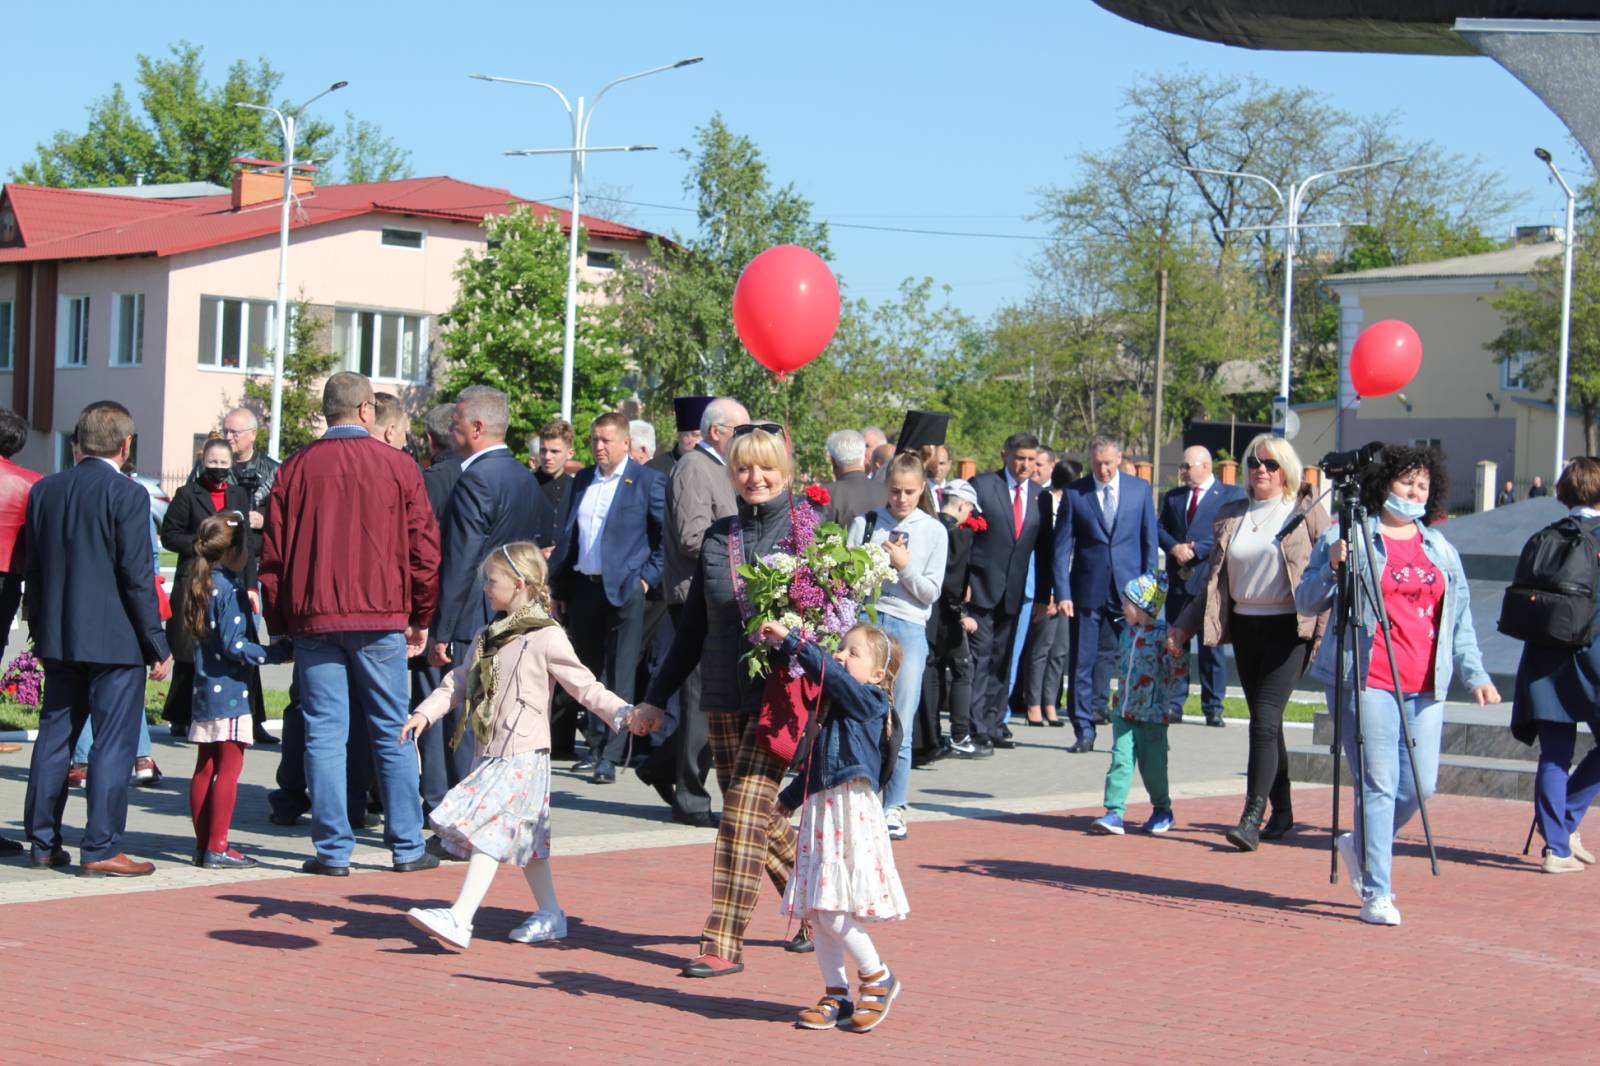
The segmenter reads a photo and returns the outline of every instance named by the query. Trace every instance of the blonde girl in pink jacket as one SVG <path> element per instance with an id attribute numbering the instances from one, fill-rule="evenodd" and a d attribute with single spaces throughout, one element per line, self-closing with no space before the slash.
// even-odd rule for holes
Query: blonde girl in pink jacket
<path id="1" fill-rule="evenodd" d="M 474 637 L 472 659 L 449 673 L 442 684 L 419 705 L 402 728 L 399 741 L 406 744 L 456 706 L 466 707 L 451 743 L 477 742 L 477 765 L 430 814 L 430 821 L 447 849 L 468 861 L 465 881 L 455 904 L 448 908 L 413 908 L 407 912 L 411 924 L 443 942 L 465 950 L 472 939 L 472 920 L 502 862 L 522 867 L 539 908 L 510 934 L 511 940 L 528 943 L 562 939 L 567 933 L 566 917 L 558 904 L 549 865 L 550 703 L 557 683 L 581 705 L 620 731 L 632 716 L 632 706 L 605 688 L 577 658 L 564 629 L 550 617 L 545 559 L 536 544 L 515 541 L 493 551 L 480 567 L 485 593 L 497 617 Z"/>

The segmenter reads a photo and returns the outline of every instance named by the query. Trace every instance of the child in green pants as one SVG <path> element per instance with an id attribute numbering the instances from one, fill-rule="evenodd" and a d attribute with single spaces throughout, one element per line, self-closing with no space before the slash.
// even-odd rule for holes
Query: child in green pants
<path id="1" fill-rule="evenodd" d="M 1167 624 L 1161 617 L 1167 590 L 1167 573 L 1160 571 L 1138 576 L 1123 588 L 1122 602 L 1126 623 L 1121 637 L 1116 668 L 1118 690 L 1112 705 L 1113 745 L 1103 798 L 1107 813 L 1092 824 L 1094 833 L 1121 835 L 1125 832 L 1123 814 L 1135 764 L 1154 809 L 1142 828 L 1149 833 L 1165 833 L 1173 824 L 1167 772 L 1169 694 L 1175 680 L 1186 677 L 1182 661 L 1165 652 Z"/>

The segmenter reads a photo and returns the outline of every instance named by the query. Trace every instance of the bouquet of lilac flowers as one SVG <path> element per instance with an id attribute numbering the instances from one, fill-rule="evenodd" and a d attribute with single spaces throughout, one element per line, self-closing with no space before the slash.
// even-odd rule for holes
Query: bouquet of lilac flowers
<path id="1" fill-rule="evenodd" d="M 737 592 L 748 638 L 753 646 L 748 658 L 751 677 L 762 677 L 769 673 L 771 649 L 759 640 L 758 632 L 764 622 L 776 622 L 830 651 L 836 650 L 863 611 L 875 621 L 878 592 L 882 585 L 896 576 L 886 552 L 880 545 L 846 546 L 846 530 L 834 523 L 819 523 L 819 515 L 811 506 L 797 505 L 791 513 L 791 532 L 775 546 L 775 551 L 738 567 L 739 585 Z M 790 660 L 790 676 L 799 677 L 798 660 Z"/>
<path id="2" fill-rule="evenodd" d="M 29 652 L 23 651 L 15 657 L 0 676 L 0 693 L 21 705 L 29 707 L 38 707 L 42 701 L 42 688 L 44 677 L 43 665 Z"/>

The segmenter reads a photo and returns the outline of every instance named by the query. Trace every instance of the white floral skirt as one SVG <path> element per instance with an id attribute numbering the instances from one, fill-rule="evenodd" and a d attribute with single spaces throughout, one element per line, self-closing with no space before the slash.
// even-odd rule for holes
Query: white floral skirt
<path id="1" fill-rule="evenodd" d="M 840 911 L 865 920 L 905 919 L 910 910 L 895 865 L 891 843 L 878 794 L 866 779 L 856 779 L 807 798 L 801 810 L 796 859 L 781 906 L 782 913 L 803 918 L 811 910 Z"/>
<path id="2" fill-rule="evenodd" d="M 521 753 L 503 757 L 481 757 L 469 775 L 448 792 L 440 804 L 429 814 L 429 820 L 447 849 L 459 857 L 468 858 L 474 849 L 505 863 L 523 867 L 533 859 L 548 858 L 550 850 L 550 763 L 548 751 Z"/>

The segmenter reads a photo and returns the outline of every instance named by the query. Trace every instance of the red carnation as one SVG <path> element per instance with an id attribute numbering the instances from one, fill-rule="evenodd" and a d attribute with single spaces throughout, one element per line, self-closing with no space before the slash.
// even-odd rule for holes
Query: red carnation
<path id="1" fill-rule="evenodd" d="M 831 495 L 825 487 L 819 484 L 812 484 L 805 489 L 804 494 L 808 500 L 820 507 L 825 507 L 831 503 Z"/>
<path id="2" fill-rule="evenodd" d="M 970 515 L 962 524 L 963 527 L 977 532 L 981 532 L 987 530 L 987 521 L 980 515 L 975 513 Z"/>

